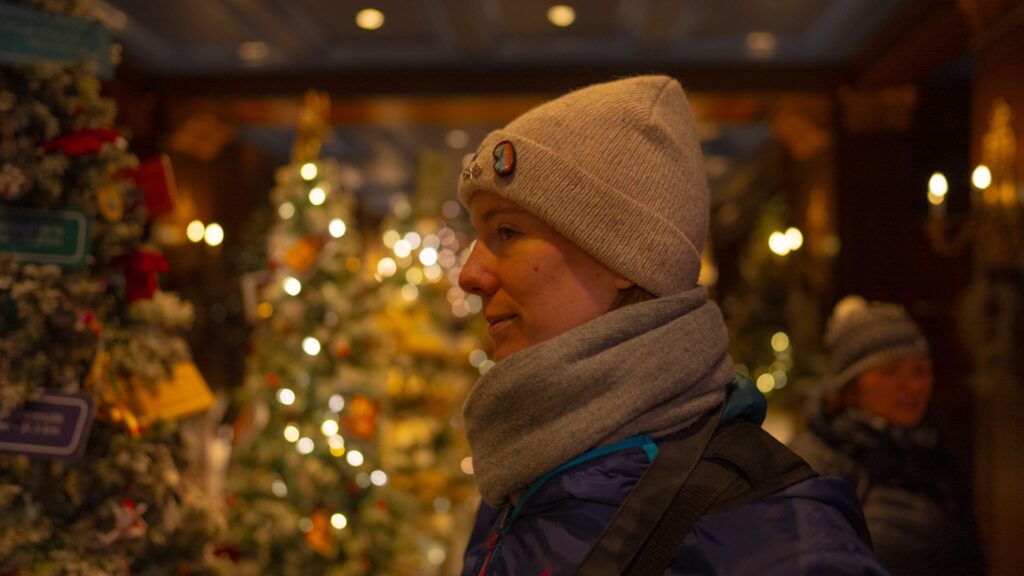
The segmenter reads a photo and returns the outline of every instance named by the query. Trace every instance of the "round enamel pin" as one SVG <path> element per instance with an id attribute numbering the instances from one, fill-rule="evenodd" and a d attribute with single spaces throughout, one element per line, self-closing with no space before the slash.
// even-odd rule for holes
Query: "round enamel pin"
<path id="1" fill-rule="evenodd" d="M 496 145 L 493 151 L 493 156 L 495 160 L 493 166 L 495 173 L 499 175 L 509 175 L 514 171 L 516 158 L 514 146 L 511 142 L 506 140 L 501 142 Z"/>

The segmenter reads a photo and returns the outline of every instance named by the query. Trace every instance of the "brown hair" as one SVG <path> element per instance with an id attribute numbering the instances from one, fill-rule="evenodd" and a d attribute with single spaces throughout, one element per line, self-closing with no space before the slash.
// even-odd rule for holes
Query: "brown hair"
<path id="1" fill-rule="evenodd" d="M 653 294 L 636 284 L 629 288 L 621 291 L 617 298 L 609 310 L 618 309 L 630 305 L 657 298 Z"/>

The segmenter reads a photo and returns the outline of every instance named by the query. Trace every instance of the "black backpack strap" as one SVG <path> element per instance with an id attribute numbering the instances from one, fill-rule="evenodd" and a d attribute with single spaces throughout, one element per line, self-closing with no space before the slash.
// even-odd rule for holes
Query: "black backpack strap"
<path id="1" fill-rule="evenodd" d="M 677 554 L 684 539 L 696 523 L 738 477 L 737 470 L 718 461 L 707 459 L 701 459 L 692 473 L 675 496 L 671 505 L 627 572 L 631 576 L 662 576 Z"/>
<path id="2" fill-rule="evenodd" d="M 803 460 L 756 424 L 745 420 L 734 420 L 715 432 L 700 461 L 678 492 L 669 508 L 628 571 L 629 576 L 662 576 L 677 554 L 686 536 L 705 513 L 727 509 L 751 502 L 817 475 Z"/>
<path id="3" fill-rule="evenodd" d="M 658 454 L 626 499 L 576 572 L 576 576 L 593 576 L 624 573 L 630 565 L 670 506 L 680 487 L 696 466 L 713 434 L 724 407 L 701 417 L 696 424 L 669 436 L 659 443 Z"/>
<path id="4" fill-rule="evenodd" d="M 802 459 L 756 424 L 745 420 L 735 420 L 716 430 L 721 410 L 703 417 L 696 425 L 663 440 L 656 458 L 617 512 L 597 543 L 576 572 L 578 576 L 612 575 L 661 576 L 678 553 L 684 539 L 703 514 L 729 509 L 761 498 L 818 475 Z M 870 545 L 866 527 L 851 520 L 852 527 Z"/>
<path id="5" fill-rule="evenodd" d="M 756 424 L 745 420 L 735 420 L 722 427 L 715 435 L 704 454 L 704 458 L 717 461 L 738 470 L 738 478 L 708 511 L 718 512 L 757 500 L 817 475 L 803 459 Z"/>

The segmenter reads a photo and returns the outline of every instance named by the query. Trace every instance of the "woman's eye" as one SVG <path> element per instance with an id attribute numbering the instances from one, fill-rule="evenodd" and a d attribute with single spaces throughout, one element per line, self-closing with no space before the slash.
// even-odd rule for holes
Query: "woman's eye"
<path id="1" fill-rule="evenodd" d="M 499 227 L 497 230 L 498 237 L 503 240 L 511 239 L 518 235 L 518 232 L 510 228 L 506 227 Z"/>

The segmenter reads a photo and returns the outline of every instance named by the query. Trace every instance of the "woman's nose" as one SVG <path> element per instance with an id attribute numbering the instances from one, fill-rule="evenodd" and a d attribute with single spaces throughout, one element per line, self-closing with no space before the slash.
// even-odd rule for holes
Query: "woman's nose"
<path id="1" fill-rule="evenodd" d="M 461 271 L 458 280 L 460 288 L 468 293 L 483 296 L 491 295 L 497 287 L 497 279 L 488 263 L 489 259 L 486 253 L 486 249 L 477 242 L 473 247 L 468 258 Z"/>

